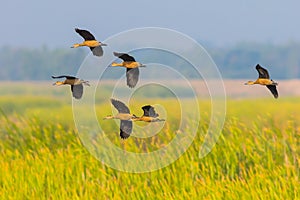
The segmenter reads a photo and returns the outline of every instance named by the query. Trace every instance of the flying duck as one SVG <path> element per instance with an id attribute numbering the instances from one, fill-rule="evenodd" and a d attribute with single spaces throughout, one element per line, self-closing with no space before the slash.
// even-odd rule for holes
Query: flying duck
<path id="1" fill-rule="evenodd" d="M 130 114 L 130 111 L 128 107 L 122 102 L 118 100 L 112 99 L 111 98 L 111 102 L 114 107 L 118 110 L 118 114 L 114 116 L 110 115 L 104 118 L 105 119 L 119 119 L 121 120 L 120 125 L 120 137 L 123 139 L 127 139 L 130 135 L 132 132 L 132 119 L 136 118 L 137 117 L 133 114 Z"/>
<path id="2" fill-rule="evenodd" d="M 276 86 L 279 84 L 270 79 L 270 77 L 268 71 L 262 67 L 258 64 L 256 65 L 256 69 L 258 72 L 259 76 L 257 80 L 255 81 L 249 81 L 244 85 L 250 85 L 257 84 L 264 85 L 270 90 L 274 97 L 274 98 L 278 98 L 278 92 L 276 88 Z"/>
<path id="3" fill-rule="evenodd" d="M 159 119 L 158 116 L 159 118 L 158 112 L 157 114 L 153 106 L 149 105 L 145 105 L 147 106 L 143 106 L 142 109 L 144 112 L 142 116 L 141 117 L 137 117 L 134 119 L 132 120 L 136 121 L 153 122 L 165 121 L 165 119 Z"/>
<path id="4" fill-rule="evenodd" d="M 126 74 L 127 84 L 130 88 L 134 88 L 136 85 L 138 81 L 139 77 L 139 67 L 146 67 L 146 66 L 140 63 L 135 61 L 134 57 L 131 56 L 125 53 L 121 53 L 113 52 L 114 56 L 115 56 L 123 60 L 123 62 L 121 63 L 116 63 L 114 62 L 110 65 L 114 67 L 114 66 L 125 67 L 126 69 Z"/>
<path id="5" fill-rule="evenodd" d="M 58 81 L 53 84 L 54 85 L 71 85 L 72 96 L 76 99 L 80 99 L 82 97 L 83 91 L 83 84 L 89 86 L 90 86 L 89 82 L 84 80 L 82 80 L 78 78 L 71 76 L 61 75 L 63 76 L 52 76 L 53 79 L 65 78 L 65 80 L 63 81 Z"/>
<path id="6" fill-rule="evenodd" d="M 107 46 L 107 45 L 100 42 L 95 39 L 95 38 L 89 31 L 80 29 L 79 28 L 75 28 L 75 30 L 78 34 L 84 38 L 84 41 L 82 43 L 78 43 L 74 44 L 71 48 L 76 48 L 81 46 L 85 46 L 90 47 L 91 51 L 92 51 L 93 55 L 98 56 L 100 56 L 99 57 L 103 55 L 103 50 L 101 46 Z"/>

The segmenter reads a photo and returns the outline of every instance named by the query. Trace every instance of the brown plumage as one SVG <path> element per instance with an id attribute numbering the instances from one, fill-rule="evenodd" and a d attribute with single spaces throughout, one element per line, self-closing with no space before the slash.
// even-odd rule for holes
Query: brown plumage
<path id="1" fill-rule="evenodd" d="M 165 121 L 166 120 L 162 119 L 157 118 L 159 117 L 158 112 L 157 114 L 153 106 L 149 105 L 145 105 L 147 106 L 143 106 L 142 108 L 144 112 L 142 116 L 140 117 L 138 117 L 132 120 L 136 121 L 153 122 Z"/>
<path id="2" fill-rule="evenodd" d="M 127 139 L 130 135 L 132 132 L 132 119 L 136 118 L 136 116 L 132 114 L 130 114 L 130 111 L 128 107 L 122 102 L 118 100 L 112 99 L 111 98 L 111 102 L 114 107 L 118 110 L 118 114 L 114 116 L 109 115 L 103 119 L 120 119 L 120 137 L 123 139 Z"/>
<path id="3" fill-rule="evenodd" d="M 65 80 L 63 81 L 58 81 L 53 84 L 54 85 L 71 85 L 71 89 L 72 95 L 74 98 L 79 99 L 82 97 L 83 93 L 83 84 L 89 86 L 90 86 L 88 81 L 85 81 L 75 77 L 71 76 L 61 75 L 63 76 L 52 76 L 53 79 L 65 78 Z"/>
<path id="4" fill-rule="evenodd" d="M 278 92 L 276 86 L 279 84 L 270 79 L 270 77 L 268 71 L 264 68 L 258 64 L 256 65 L 256 69 L 258 72 L 259 76 L 257 80 L 255 81 L 249 81 L 244 85 L 249 85 L 258 84 L 266 86 L 271 92 L 273 94 L 274 98 L 278 98 Z"/>
<path id="5" fill-rule="evenodd" d="M 112 63 L 111 66 L 115 66 L 124 67 L 126 68 L 126 74 L 127 84 L 130 88 L 134 88 L 136 85 L 138 81 L 139 77 L 139 67 L 145 67 L 145 65 L 135 61 L 134 57 L 131 56 L 125 53 L 121 53 L 113 52 L 114 55 L 119 58 L 123 60 L 123 62 L 121 63 Z"/>
<path id="6" fill-rule="evenodd" d="M 95 38 L 89 31 L 80 29 L 79 28 L 75 28 L 75 30 L 78 34 L 84 38 L 84 42 L 75 44 L 70 48 L 76 48 L 81 46 L 85 46 L 90 47 L 91 52 L 92 50 L 93 55 L 98 56 L 103 56 L 103 50 L 101 46 L 107 46 L 107 45 L 100 42 L 95 39 Z"/>

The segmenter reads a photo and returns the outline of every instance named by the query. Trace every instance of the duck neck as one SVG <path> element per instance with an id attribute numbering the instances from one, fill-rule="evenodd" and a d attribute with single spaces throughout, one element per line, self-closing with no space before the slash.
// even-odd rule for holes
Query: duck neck
<path id="1" fill-rule="evenodd" d="M 72 48 L 76 48 L 84 45 L 82 44 L 77 43 L 73 45 Z"/>
<path id="2" fill-rule="evenodd" d="M 117 66 L 123 67 L 123 63 L 116 63 L 114 62 L 110 65 L 114 67 Z"/>
<path id="3" fill-rule="evenodd" d="M 115 119 L 115 116 L 107 116 L 105 117 L 103 118 L 105 119 Z"/>
<path id="4" fill-rule="evenodd" d="M 257 81 L 249 81 L 245 84 L 248 85 L 252 85 L 256 84 Z"/>
<path id="5" fill-rule="evenodd" d="M 65 83 L 65 81 L 58 81 L 53 84 L 54 85 L 58 85 L 58 86 L 66 84 Z"/>

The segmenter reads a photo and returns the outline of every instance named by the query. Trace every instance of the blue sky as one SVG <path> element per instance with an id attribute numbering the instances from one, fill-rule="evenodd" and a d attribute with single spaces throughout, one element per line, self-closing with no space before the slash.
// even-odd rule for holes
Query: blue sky
<path id="1" fill-rule="evenodd" d="M 46 1 L 30 0 L 26 1 L 16 0 L 2 2 L 2 10 L 0 13 L 1 35 L 0 40 L 0 47 L 4 45 L 38 47 L 44 45 L 51 47 L 62 47 L 69 46 L 75 42 L 81 41 L 81 39 L 74 31 L 75 27 L 85 28 L 89 30 L 101 41 L 119 32 L 134 28 L 147 27 L 151 26 L 169 28 L 186 34 L 202 43 L 214 44 L 220 46 L 233 45 L 239 42 L 263 42 L 279 44 L 293 41 L 300 42 L 300 14 L 299 10 L 300 6 L 300 1 L 292 0 L 283 1 L 273 0 L 266 0 L 262 1 L 256 0 L 233 0 L 221 1 L 213 0 L 209 1 L 199 0 L 180 1 L 170 0 L 150 0 L 104 1 L 97 0 L 87 1 L 66 1 L 56 0 Z"/>

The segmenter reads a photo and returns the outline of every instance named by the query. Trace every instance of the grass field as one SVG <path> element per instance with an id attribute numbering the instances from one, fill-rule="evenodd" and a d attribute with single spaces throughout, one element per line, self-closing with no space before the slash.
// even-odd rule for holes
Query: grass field
<path id="1" fill-rule="evenodd" d="M 246 100 L 228 100 L 227 105 L 227 113 L 224 128 L 216 145 L 206 157 L 199 159 L 199 148 L 203 142 L 210 118 L 210 107 L 209 100 L 203 100 L 199 101 L 202 116 L 195 139 L 186 152 L 177 160 L 167 167 L 148 173 L 129 173 L 121 172 L 111 168 L 100 162 L 91 155 L 82 144 L 74 125 L 69 88 L 52 89 L 46 94 L 38 90 L 36 94 L 29 89 L 24 91 L 18 86 L 12 86 L 9 90 L 0 87 L 3 95 L 0 100 L 0 199 L 300 199 L 300 98 L 280 98 L 276 101 L 272 98 L 266 98 Z M 113 122 L 103 123 L 103 128 L 113 142 L 125 146 L 127 150 L 135 152 L 139 150 L 132 137 L 125 141 L 121 141 L 118 136 L 118 130 Z M 168 143 L 176 131 L 173 125 L 177 119 L 170 117 L 162 131 L 163 135 L 153 143 L 153 148 L 159 148 L 163 143 Z M 97 110 L 101 110 L 100 117 L 105 113 L 112 114 L 107 101 L 99 101 L 96 106 Z M 171 99 L 165 99 L 166 110 L 171 109 L 176 105 L 176 101 Z M 143 100 L 137 100 L 138 105 L 143 105 Z M 18 95 L 11 95 L 12 91 Z"/>

